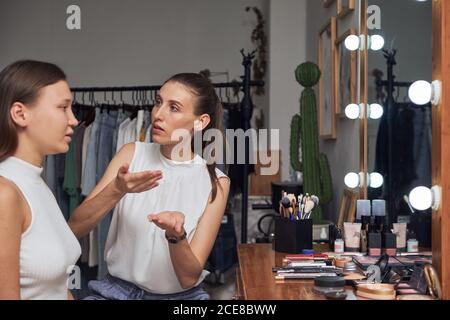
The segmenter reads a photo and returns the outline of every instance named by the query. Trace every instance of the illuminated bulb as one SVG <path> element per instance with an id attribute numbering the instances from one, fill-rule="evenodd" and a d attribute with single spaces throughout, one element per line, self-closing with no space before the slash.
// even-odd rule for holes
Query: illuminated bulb
<path id="1" fill-rule="evenodd" d="M 374 172 L 375 173 L 371 173 L 369 177 L 369 184 L 371 188 L 380 188 L 383 184 L 384 180 L 382 175 L 378 173 Z"/>
<path id="2" fill-rule="evenodd" d="M 370 36 L 370 49 L 374 51 L 378 51 L 382 49 L 383 48 L 385 43 L 384 38 L 380 35 L 374 35 Z"/>
<path id="3" fill-rule="evenodd" d="M 383 116 L 384 111 L 382 106 L 378 104 L 371 104 L 369 108 L 369 118 L 374 120 L 379 119 Z"/>
<path id="4" fill-rule="evenodd" d="M 348 118 L 354 120 L 359 118 L 360 116 L 360 106 L 356 104 L 349 104 L 345 109 L 345 114 L 347 117 Z"/>
<path id="5" fill-rule="evenodd" d="M 430 102 L 434 105 L 439 104 L 441 92 L 441 81 L 434 81 L 430 84 L 428 81 L 420 80 L 413 83 L 410 87 L 408 91 L 409 98 L 414 104 L 419 105 L 424 105 Z"/>
<path id="6" fill-rule="evenodd" d="M 360 38 L 356 35 L 350 35 L 345 39 L 344 43 L 346 48 L 351 51 L 355 51 L 359 49 L 360 45 Z"/>
<path id="7" fill-rule="evenodd" d="M 353 189 L 358 187 L 360 183 L 359 175 L 356 173 L 350 172 L 352 173 L 349 173 L 345 176 L 344 181 L 345 184 L 348 188 Z"/>
<path id="8" fill-rule="evenodd" d="M 432 87 L 430 83 L 426 81 L 421 80 L 414 82 L 410 87 L 408 93 L 409 97 L 413 103 L 414 103 L 418 105 L 424 105 L 430 102 L 431 101 L 432 93 Z"/>
<path id="9" fill-rule="evenodd" d="M 421 186 L 415 188 L 410 192 L 409 197 L 410 202 L 413 208 L 417 209 L 418 210 L 425 210 L 429 209 L 432 205 L 432 193 L 430 189 L 426 187 Z"/>

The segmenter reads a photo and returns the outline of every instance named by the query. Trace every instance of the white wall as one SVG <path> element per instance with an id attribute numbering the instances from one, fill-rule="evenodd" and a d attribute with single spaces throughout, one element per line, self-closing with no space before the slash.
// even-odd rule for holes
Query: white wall
<path id="1" fill-rule="evenodd" d="M 344 182 L 344 177 L 347 172 L 359 172 L 359 121 L 342 118 L 337 119 L 337 140 L 324 140 L 320 139 L 320 151 L 327 155 L 330 166 L 333 184 L 333 201 L 326 207 L 324 217 L 332 220 L 336 218 L 338 214 L 339 203 L 345 187 Z M 307 24 L 307 59 L 318 64 L 318 33 L 320 29 L 327 21 L 331 17 L 337 14 L 336 1 L 330 8 L 323 8 L 322 1 L 312 0 L 307 0 L 308 17 Z M 353 13 L 341 20 L 338 19 L 337 32 L 338 37 L 351 27 L 359 29 L 359 1 L 356 1 L 357 7 Z M 318 99 L 318 89 L 316 85 L 316 96 Z"/>
<path id="2" fill-rule="evenodd" d="M 270 54 L 269 81 L 270 93 L 269 97 L 270 101 L 270 128 L 276 129 L 280 129 L 280 141 L 282 168 L 282 179 L 285 180 L 289 179 L 290 162 L 289 149 L 290 127 L 291 120 L 294 114 L 299 113 L 299 101 L 301 93 L 301 86 L 296 82 L 294 72 L 297 66 L 306 61 L 307 44 L 306 23 L 307 9 L 306 4 L 307 0 L 272 0 L 270 3 Z"/>
<path id="3" fill-rule="evenodd" d="M 253 12 L 245 12 L 245 6 L 258 6 L 263 10 L 263 14 L 267 17 L 268 0 L 191 0 L 187 1 L 179 0 L 150 1 L 138 0 L 79 0 L 74 2 L 67 0 L 0 0 L 0 69 L 17 59 L 26 58 L 50 61 L 59 64 L 67 74 L 71 86 L 108 86 L 155 85 L 160 84 L 172 74 L 180 72 L 197 72 L 206 68 L 214 72 L 229 71 L 230 80 L 237 79 L 243 74 L 242 59 L 240 49 L 252 50 L 254 46 L 250 40 L 251 32 L 256 24 L 256 17 Z M 69 5 L 75 3 L 81 7 L 82 27 L 81 31 L 69 31 L 66 27 L 66 10 Z M 214 82 L 223 82 L 227 80 L 225 76 L 213 78 Z M 267 108 L 264 99 L 256 99 L 261 107 Z"/>

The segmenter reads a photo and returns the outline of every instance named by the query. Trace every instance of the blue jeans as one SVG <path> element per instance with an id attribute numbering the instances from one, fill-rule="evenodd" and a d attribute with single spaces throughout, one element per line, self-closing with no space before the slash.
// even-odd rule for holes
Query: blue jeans
<path id="1" fill-rule="evenodd" d="M 112 150 L 112 154 L 115 155 L 118 138 L 119 128 L 120 124 L 128 118 L 130 113 L 126 111 L 119 110 L 116 123 L 113 134 Z"/>
<path id="2" fill-rule="evenodd" d="M 90 281 L 88 285 L 93 294 L 85 298 L 84 300 L 209 300 L 210 298 L 209 294 L 204 290 L 202 284 L 182 292 L 171 294 L 156 294 L 148 292 L 127 281 L 114 277 L 109 274 L 102 280 L 98 281 Z"/>
<path id="3" fill-rule="evenodd" d="M 90 135 L 90 139 L 87 148 L 87 153 L 84 171 L 83 174 L 84 179 L 81 187 L 82 191 L 82 195 L 88 196 L 95 186 L 97 181 L 96 180 L 97 161 L 99 137 L 100 133 L 99 131 L 101 118 L 100 109 L 96 107 L 95 114 L 95 119 L 92 125 Z"/>
<path id="4" fill-rule="evenodd" d="M 96 177 L 96 184 L 101 179 L 113 156 L 112 149 L 114 131 L 115 131 L 118 114 L 117 111 L 112 110 L 108 112 L 104 111 L 100 115 L 99 132 Z M 98 279 L 102 279 L 107 273 L 107 268 L 104 256 L 105 245 L 111 220 L 112 211 L 102 219 L 97 226 L 98 238 L 98 250 L 99 254 L 98 261 Z"/>

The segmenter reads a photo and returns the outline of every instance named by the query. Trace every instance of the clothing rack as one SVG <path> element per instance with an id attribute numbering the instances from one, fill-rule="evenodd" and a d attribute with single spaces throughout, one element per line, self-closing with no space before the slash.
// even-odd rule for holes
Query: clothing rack
<path id="1" fill-rule="evenodd" d="M 241 49 L 242 60 L 242 64 L 244 67 L 244 75 L 241 76 L 242 82 L 237 82 L 213 83 L 213 88 L 235 88 L 243 91 L 244 95 L 240 104 L 243 117 L 243 130 L 247 131 L 251 126 L 250 122 L 253 114 L 253 103 L 251 97 L 251 87 L 263 87 L 266 83 L 261 80 L 251 81 L 251 70 L 252 62 L 255 57 L 256 50 L 250 53 L 244 53 L 244 49 Z M 241 243 L 247 243 L 248 213 L 248 184 L 249 160 L 249 142 L 247 137 L 245 143 L 245 161 L 243 169 L 244 175 L 243 181 L 242 200 L 241 225 Z M 162 85 L 155 85 L 151 86 L 137 86 L 103 87 L 81 87 L 71 88 L 71 91 L 75 94 L 79 92 L 86 93 L 105 92 L 137 92 L 156 91 L 161 89 Z"/>
<path id="2" fill-rule="evenodd" d="M 387 92 L 387 96 L 384 102 L 384 111 L 387 117 L 388 129 L 388 168 L 387 172 L 388 180 L 385 185 L 388 214 L 386 215 L 387 219 L 386 223 L 388 226 L 397 219 L 394 215 L 395 209 L 394 202 L 395 196 L 392 191 L 393 189 L 393 179 L 391 179 L 393 167 L 393 155 L 394 145 L 393 141 L 394 109 L 399 104 L 396 100 L 394 96 L 395 91 L 401 88 L 409 88 L 414 82 L 404 82 L 395 81 L 396 77 L 394 74 L 394 67 L 397 63 L 395 58 L 397 51 L 396 49 L 390 50 L 383 50 L 387 66 L 387 80 L 381 80 L 381 74 L 375 75 L 376 81 L 377 92 L 381 92 L 385 87 Z"/>

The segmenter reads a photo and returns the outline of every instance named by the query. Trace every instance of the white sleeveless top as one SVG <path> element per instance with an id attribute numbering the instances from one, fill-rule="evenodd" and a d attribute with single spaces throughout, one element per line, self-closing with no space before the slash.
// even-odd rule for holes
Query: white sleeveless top
<path id="1" fill-rule="evenodd" d="M 125 195 L 115 208 L 106 243 L 105 256 L 109 273 L 114 276 L 133 283 L 140 288 L 152 293 L 163 294 L 168 294 L 186 291 L 180 285 L 171 261 L 168 242 L 165 238 L 165 231 L 148 221 L 147 216 L 151 213 L 159 213 L 163 211 L 179 211 L 185 215 L 185 228 L 190 243 L 195 232 L 198 222 L 207 206 L 212 187 L 205 161 L 198 154 L 191 161 L 179 162 L 168 159 L 162 155 L 158 144 L 136 142 L 134 155 L 130 165 L 130 172 L 138 172 L 148 170 L 161 170 L 163 177 L 160 181 L 158 187 L 142 193 Z M 198 284 L 210 273 L 204 269 L 197 283 Z M 226 177 L 224 173 L 216 169 L 217 178 Z"/>
<path id="2" fill-rule="evenodd" d="M 10 157 L 0 163 L 0 176 L 12 181 L 20 190 L 27 202 L 31 212 L 32 219 L 29 228 L 21 235 L 20 254 L 20 291 L 21 299 L 28 300 L 33 299 L 66 300 L 68 292 L 67 279 L 82 252 L 78 241 L 65 220 L 53 194 L 41 177 L 43 168 L 35 166 L 16 157 Z"/>

